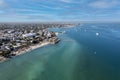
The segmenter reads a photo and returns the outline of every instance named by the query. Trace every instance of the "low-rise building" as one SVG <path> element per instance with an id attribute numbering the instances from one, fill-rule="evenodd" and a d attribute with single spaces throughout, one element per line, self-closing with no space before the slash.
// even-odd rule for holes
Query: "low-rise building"
<path id="1" fill-rule="evenodd" d="M 37 35 L 36 33 L 29 33 L 21 35 L 25 38 L 26 37 L 33 37 Z"/>

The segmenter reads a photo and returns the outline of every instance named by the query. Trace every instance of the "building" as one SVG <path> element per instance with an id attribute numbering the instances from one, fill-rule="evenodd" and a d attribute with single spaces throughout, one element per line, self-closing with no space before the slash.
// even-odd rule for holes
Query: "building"
<path id="1" fill-rule="evenodd" d="M 21 35 L 25 38 L 28 37 L 34 37 L 38 34 L 34 33 L 29 33 Z"/>

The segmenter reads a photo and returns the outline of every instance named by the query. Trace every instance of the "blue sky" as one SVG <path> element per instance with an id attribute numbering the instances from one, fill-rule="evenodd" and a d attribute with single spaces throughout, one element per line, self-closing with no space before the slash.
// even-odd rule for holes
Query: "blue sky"
<path id="1" fill-rule="evenodd" d="M 29 21 L 27 22 L 36 21 L 44 21 L 42 22 L 49 21 L 47 22 L 52 21 L 120 21 L 120 0 L 0 0 L 0 22 L 22 22 Z"/>

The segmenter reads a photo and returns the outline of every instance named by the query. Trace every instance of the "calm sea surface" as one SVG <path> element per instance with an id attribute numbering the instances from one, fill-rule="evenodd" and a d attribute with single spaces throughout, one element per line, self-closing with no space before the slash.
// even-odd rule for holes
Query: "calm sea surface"
<path id="1" fill-rule="evenodd" d="M 0 80 L 120 80 L 120 24 L 114 23 L 91 23 L 87 24 L 82 24 L 79 26 L 72 28 L 58 28 L 52 29 L 50 30 L 61 32 L 61 31 L 65 31 L 67 33 L 63 34 L 59 34 L 59 38 L 61 39 L 61 42 L 55 45 L 49 45 L 32 51 L 27 53 L 20 56 L 18 56 L 11 60 L 0 64 Z"/>

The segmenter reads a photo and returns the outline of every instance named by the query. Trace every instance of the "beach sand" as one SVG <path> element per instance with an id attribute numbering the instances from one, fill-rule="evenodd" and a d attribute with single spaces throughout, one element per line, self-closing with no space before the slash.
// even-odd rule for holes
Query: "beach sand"
<path id="1" fill-rule="evenodd" d="M 24 54 L 25 53 L 33 50 L 47 45 L 52 44 L 53 43 L 47 42 L 42 42 L 35 45 L 32 45 L 28 47 L 23 48 L 13 52 L 11 53 L 16 55 L 14 57 L 20 55 Z M 1 56 L 0 57 L 0 63 L 10 59 L 11 58 L 5 58 Z M 13 57 L 12 57 L 12 58 L 13 58 Z"/>

